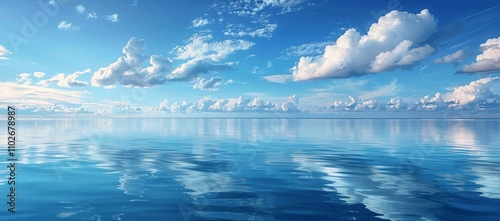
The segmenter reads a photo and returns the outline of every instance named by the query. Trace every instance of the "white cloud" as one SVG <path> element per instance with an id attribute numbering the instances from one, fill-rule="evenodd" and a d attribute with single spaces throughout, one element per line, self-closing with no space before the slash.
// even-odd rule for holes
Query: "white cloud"
<path id="1" fill-rule="evenodd" d="M 351 96 L 349 96 L 349 101 L 344 101 L 338 100 L 333 102 L 329 107 L 332 111 L 340 112 L 347 111 L 401 111 L 408 110 L 408 105 L 404 102 L 402 98 L 398 97 L 390 98 L 390 100 L 386 102 L 384 101 L 373 99 L 364 100 L 360 99 L 356 100 Z"/>
<path id="2" fill-rule="evenodd" d="M 337 111 L 345 111 L 354 110 L 356 106 L 356 100 L 351 96 L 349 96 L 349 101 L 342 101 L 338 100 L 333 102 L 333 103 L 330 107 L 332 110 Z"/>
<path id="3" fill-rule="evenodd" d="M 45 76 L 45 73 L 43 72 L 34 72 L 33 76 L 39 78 L 41 78 Z"/>
<path id="4" fill-rule="evenodd" d="M 7 55 L 11 54 L 11 52 L 3 46 L 1 45 L 0 45 L 0 60 L 8 60 L 10 59 L 4 56 Z"/>
<path id="5" fill-rule="evenodd" d="M 18 80 L 16 81 L 25 85 L 30 85 L 32 80 L 29 73 L 22 73 L 17 76 L 20 77 L 15 80 Z"/>
<path id="6" fill-rule="evenodd" d="M 62 21 L 58 24 L 57 28 L 63 30 L 79 30 L 80 28 L 80 26 L 74 26 L 73 23 L 71 23 L 67 21 Z"/>
<path id="7" fill-rule="evenodd" d="M 72 91 L 56 89 L 42 87 L 22 84 L 18 84 L 9 82 L 0 83 L 0 88 L 3 88 L 0 91 L 0 103 L 4 102 L 11 105 L 16 105 L 18 106 L 23 105 L 32 107 L 52 105 L 55 103 L 81 104 L 81 99 L 85 93 L 83 92 Z"/>
<path id="8" fill-rule="evenodd" d="M 254 66 L 252 69 L 252 74 L 256 74 L 258 72 L 259 68 L 258 66 Z"/>
<path id="9" fill-rule="evenodd" d="M 174 102 L 176 103 L 172 104 L 169 110 L 173 113 L 184 113 L 188 111 L 193 105 L 193 104 L 186 101 L 181 102 L 183 103 Z"/>
<path id="10" fill-rule="evenodd" d="M 18 74 L 18 78 L 16 78 L 17 83 L 20 83 L 26 85 L 30 85 L 32 81 L 31 74 L 27 73 L 20 73 L 22 74 Z M 33 76 L 39 78 L 43 77 L 45 73 L 41 72 L 34 72 Z"/>
<path id="11" fill-rule="evenodd" d="M 142 113 L 143 111 L 141 108 L 137 107 L 133 107 L 129 104 L 125 102 L 121 103 L 119 103 L 112 106 L 111 110 L 111 114 L 118 115 L 137 114 Z"/>
<path id="12" fill-rule="evenodd" d="M 235 62 L 215 63 L 209 59 L 192 59 L 187 62 L 182 64 L 173 70 L 169 76 L 168 75 L 168 80 L 175 81 L 181 81 L 192 80 L 203 74 L 209 74 L 207 73 L 233 69 L 236 63 Z"/>
<path id="13" fill-rule="evenodd" d="M 385 85 L 381 87 L 374 90 L 368 91 L 362 91 L 359 96 L 360 99 L 365 100 L 381 97 L 393 96 L 397 94 L 398 93 L 400 89 L 397 85 L 397 81 L 395 80 L 388 85 Z"/>
<path id="14" fill-rule="evenodd" d="M 371 99 L 370 100 L 366 100 L 361 102 L 356 105 L 355 110 L 361 110 L 359 111 L 366 110 L 384 110 L 385 108 L 386 107 L 377 100 Z"/>
<path id="15" fill-rule="evenodd" d="M 476 62 L 471 63 L 473 64 L 465 65 L 458 73 L 487 73 L 500 72 L 500 37 L 497 38 L 489 39 L 484 43 L 480 45 L 482 53 L 476 57 Z"/>
<path id="16" fill-rule="evenodd" d="M 185 101 L 181 102 L 176 102 L 169 106 L 167 99 L 161 102 L 159 106 L 153 110 L 172 113 L 182 113 L 205 112 L 300 112 L 300 108 L 298 106 L 298 98 L 294 95 L 283 102 L 279 103 L 272 103 L 268 101 L 264 101 L 259 96 L 251 99 L 241 97 L 235 98 L 230 98 L 214 100 L 204 98 L 194 103 Z"/>
<path id="17" fill-rule="evenodd" d="M 36 106 L 21 106 L 19 109 L 23 110 L 24 113 L 29 114 L 45 116 L 48 115 L 60 116 L 71 115 L 85 115 L 92 114 L 92 112 L 87 110 L 83 107 L 72 107 L 60 104 L 50 104 L 52 105 Z"/>
<path id="18" fill-rule="evenodd" d="M 217 87 L 221 85 L 223 81 L 223 79 L 219 77 L 213 77 L 209 79 L 202 78 L 198 79 L 198 80 L 194 86 L 193 84 L 193 89 L 197 89 L 204 90 L 215 91 L 219 89 Z"/>
<path id="19" fill-rule="evenodd" d="M 78 13 L 84 13 L 85 11 L 85 7 L 82 5 L 77 5 L 75 8 Z"/>
<path id="20" fill-rule="evenodd" d="M 189 39 L 187 44 L 183 46 L 178 46 L 171 52 L 176 54 L 178 59 L 191 59 L 175 68 L 169 78 L 169 80 L 176 81 L 192 80 L 196 78 L 200 75 L 216 71 L 222 71 L 232 69 L 238 62 L 226 62 L 220 63 L 221 60 L 225 59 L 228 55 L 240 50 L 247 50 L 255 44 L 244 40 L 227 40 L 215 42 L 207 42 L 213 37 L 210 35 L 206 35 L 202 36 L 196 35 Z"/>
<path id="21" fill-rule="evenodd" d="M 96 19 L 97 17 L 97 15 L 94 11 L 92 12 L 87 13 L 87 19 Z"/>
<path id="22" fill-rule="evenodd" d="M 36 84 L 44 87 L 48 87 L 51 83 L 55 83 L 56 82 L 59 87 L 68 87 L 66 88 L 75 87 L 82 87 L 87 86 L 88 83 L 84 81 L 79 80 L 75 79 L 84 74 L 90 73 L 92 71 L 89 69 L 87 69 L 83 71 L 78 71 L 74 73 L 67 76 L 64 75 L 66 74 L 60 73 L 58 74 L 49 79 L 43 80 Z"/>
<path id="23" fill-rule="evenodd" d="M 175 68 L 172 67 L 172 62 L 169 58 L 164 58 L 158 55 L 152 55 L 149 60 L 151 66 L 144 68 L 141 66 L 146 62 L 147 58 L 145 53 L 146 41 L 141 39 L 131 38 L 122 51 L 126 55 L 121 57 L 115 62 L 106 67 L 101 68 L 92 76 L 92 85 L 111 87 L 117 83 L 127 86 L 152 87 L 170 81 L 189 81 L 198 78 L 199 75 L 232 69 L 237 63 L 235 62 L 218 62 L 235 51 L 240 50 L 246 50 L 254 44 L 249 42 L 240 40 L 229 40 L 218 42 L 207 43 L 206 40 L 211 38 L 211 36 L 205 36 L 201 37 L 195 36 L 191 40 L 186 46 L 176 47 L 177 59 L 191 59 Z"/>
<path id="24" fill-rule="evenodd" d="M 355 79 L 357 80 L 349 79 L 340 79 L 333 82 L 326 88 L 318 88 L 312 89 L 313 91 L 318 92 L 330 92 L 335 90 L 340 91 L 357 91 L 359 90 L 369 83 L 367 80 L 363 80 Z M 369 91 L 366 92 L 369 93 Z"/>
<path id="25" fill-rule="evenodd" d="M 398 108 L 406 107 L 401 98 L 391 98 L 388 103 L 378 100 L 374 99 L 364 100 L 356 100 L 351 96 L 349 96 L 349 101 L 334 101 L 330 108 L 334 111 L 376 111 L 395 110 L 399 110 Z"/>
<path id="26" fill-rule="evenodd" d="M 307 1 L 305 0 L 264 0 L 252 1 L 244 0 L 242 1 L 235 1 L 230 4 L 230 13 L 239 15 L 240 16 L 256 16 L 260 12 L 264 10 L 272 8 L 276 8 L 280 9 L 280 13 L 286 13 L 299 10 L 302 8 L 301 4 Z"/>
<path id="27" fill-rule="evenodd" d="M 285 58 L 291 57 L 294 56 L 315 56 L 323 53 L 327 45 L 331 45 L 334 43 L 329 41 L 325 41 L 323 42 L 316 42 L 305 44 L 304 44 L 297 46 L 292 46 L 284 50 Z"/>
<path id="28" fill-rule="evenodd" d="M 118 14 L 114 13 L 114 14 L 107 15 L 106 14 L 105 19 L 112 22 L 117 22 L 119 21 L 118 16 Z"/>
<path id="29" fill-rule="evenodd" d="M 448 55 L 447 55 L 442 58 L 438 58 L 433 61 L 436 63 L 453 63 L 457 64 L 461 62 L 465 59 L 466 55 L 467 54 L 463 51 L 465 50 L 460 50 Z"/>
<path id="30" fill-rule="evenodd" d="M 227 55 L 239 50 L 247 50 L 255 44 L 249 41 L 241 40 L 227 40 L 215 42 L 207 42 L 213 38 L 211 35 L 199 36 L 201 35 L 196 35 L 189 39 L 189 41 L 186 45 L 177 47 L 173 50 L 177 55 L 177 59 L 204 59 L 208 58 L 215 61 L 218 61 L 227 57 Z"/>
<path id="31" fill-rule="evenodd" d="M 292 80 L 292 76 L 290 75 L 272 75 L 268 76 L 265 76 L 262 78 L 269 82 L 276 83 L 284 84 L 285 83 Z"/>
<path id="32" fill-rule="evenodd" d="M 410 106 L 409 109 L 419 111 L 440 111 L 444 110 L 448 108 L 448 105 L 443 98 L 441 94 L 442 93 L 437 92 L 433 97 L 427 95 L 423 97 L 416 103 Z"/>
<path id="33" fill-rule="evenodd" d="M 102 67 L 94 73 L 91 80 L 92 86 L 102 86 L 111 87 L 118 83 L 125 86 L 131 86 L 150 87 L 165 83 L 168 80 L 167 77 L 171 72 L 172 68 L 171 60 L 158 55 L 153 55 L 149 57 L 145 54 L 146 44 L 145 40 L 133 37 L 128 41 L 126 45 L 122 50 L 124 56 L 119 57 L 115 62 L 106 67 Z M 143 64 L 149 60 L 150 66 L 143 68 Z"/>
<path id="34" fill-rule="evenodd" d="M 224 35 L 243 37 L 243 36 L 258 37 L 263 37 L 268 38 L 272 37 L 273 32 L 277 29 L 277 24 L 265 24 L 264 26 L 253 30 L 249 28 L 243 29 L 245 30 L 239 29 L 234 30 L 230 28 L 224 31 Z"/>
<path id="35" fill-rule="evenodd" d="M 294 80 L 298 81 L 319 79 L 336 78 L 345 78 L 364 75 L 399 68 L 408 68 L 430 55 L 434 49 L 430 45 L 419 46 L 421 43 L 426 41 L 434 31 L 437 25 L 434 16 L 426 9 L 417 14 L 413 14 L 406 12 L 392 11 L 380 18 L 377 23 L 372 24 L 367 34 L 362 36 L 359 32 L 354 29 L 349 29 L 341 36 L 336 40 L 335 44 L 326 46 L 325 51 L 320 57 L 301 57 L 298 64 L 292 68 Z"/>
<path id="36" fill-rule="evenodd" d="M 462 86 L 454 88 L 453 92 L 445 95 L 446 101 L 454 104 L 450 106 L 461 108 L 471 108 L 475 109 L 483 105 L 495 105 L 496 103 L 496 108 L 500 107 L 500 95 L 493 92 L 493 88 L 500 88 L 500 77 L 488 77 L 473 81 L 467 85 Z"/>
<path id="37" fill-rule="evenodd" d="M 290 96 L 287 101 L 286 101 L 281 104 L 281 108 L 280 106 L 277 106 L 278 111 L 291 112 L 300 112 L 299 104 L 299 100 L 297 96 L 295 94 L 291 96 Z"/>
<path id="38" fill-rule="evenodd" d="M 415 65 L 420 61 L 428 57 L 434 52 L 434 48 L 428 45 L 422 47 L 414 48 L 410 49 L 413 43 L 412 41 L 404 40 L 391 51 L 383 52 L 377 55 L 375 59 L 372 62 L 369 72 L 377 73 L 376 72 L 390 71 L 394 70 L 398 68 L 411 67 Z"/>
<path id="39" fill-rule="evenodd" d="M 192 21 L 192 26 L 195 27 L 200 27 L 210 24 L 209 20 L 207 19 L 196 18 L 196 19 Z"/>
<path id="40" fill-rule="evenodd" d="M 156 111 L 169 112 L 170 112 L 170 106 L 167 99 L 165 99 L 161 102 L 160 103 L 160 104 L 158 108 L 155 108 Z"/>
<path id="41" fill-rule="evenodd" d="M 402 98 L 400 97 L 394 97 L 393 99 L 392 97 L 387 105 L 387 109 L 390 110 L 404 110 L 408 107 L 406 103 L 404 103 Z"/>
<path id="42" fill-rule="evenodd" d="M 301 4 L 305 2 L 307 2 L 307 0 L 263 0 L 265 3 L 270 4 L 276 7 L 276 6 L 281 7 L 288 7 Z"/>

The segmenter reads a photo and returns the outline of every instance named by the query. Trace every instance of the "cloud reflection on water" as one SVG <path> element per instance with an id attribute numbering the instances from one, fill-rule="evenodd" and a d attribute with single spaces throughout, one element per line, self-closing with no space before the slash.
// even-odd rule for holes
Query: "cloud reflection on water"
<path id="1" fill-rule="evenodd" d="M 227 197 L 228 193 L 246 195 L 249 201 L 243 204 L 248 208 L 257 207 L 269 214 L 272 207 L 266 206 L 280 200 L 278 196 L 264 192 L 251 184 L 253 179 L 268 176 L 277 176 L 281 179 L 303 184 L 304 180 L 323 180 L 322 191 L 330 193 L 331 200 L 338 199 L 348 205 L 361 204 L 384 219 L 395 220 L 411 215 L 433 220 L 438 219 L 431 211 L 441 208 L 441 204 L 415 195 L 428 196 L 444 191 L 440 184 L 453 187 L 458 191 L 475 191 L 485 198 L 500 199 L 498 165 L 493 162 L 500 162 L 498 153 L 500 128 L 498 122 L 446 120 L 402 120 L 339 119 L 333 120 L 313 119 L 129 119 L 62 119 L 25 121 L 20 131 L 23 135 L 24 148 L 19 149 L 20 164 L 29 165 L 53 164 L 58 168 L 65 168 L 60 175 L 67 180 L 90 166 L 100 169 L 101 176 L 115 179 L 116 188 L 129 197 L 130 201 L 148 202 L 159 196 L 152 195 L 155 189 L 165 188 L 176 193 L 163 195 L 164 200 L 179 201 L 180 195 L 188 196 L 195 206 L 225 203 L 230 207 L 235 207 L 238 201 Z M 420 156 L 419 161 L 414 161 L 415 173 L 400 173 L 401 162 Z M 199 215 L 213 218 L 225 214 L 213 213 L 204 207 L 199 210 Z M 256 210 L 245 215 L 258 217 Z M 273 216 L 263 216 L 266 220 L 271 220 Z M 417 149 L 424 154 L 415 155 Z M 5 184 L 5 179 L 0 179 L 0 183 Z M 0 175 L 5 175 L 5 171 L 0 171 Z M 232 213 L 224 215 L 237 216 Z"/>

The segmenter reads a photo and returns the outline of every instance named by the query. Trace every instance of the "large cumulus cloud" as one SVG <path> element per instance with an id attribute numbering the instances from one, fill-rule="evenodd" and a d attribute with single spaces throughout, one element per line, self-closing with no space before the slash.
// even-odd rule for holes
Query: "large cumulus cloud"
<path id="1" fill-rule="evenodd" d="M 445 56 L 441 58 L 438 58 L 433 61 L 436 63 L 452 63 L 456 65 L 464 60 L 467 55 L 464 51 L 465 50 L 460 50 Z"/>
<path id="2" fill-rule="evenodd" d="M 484 43 L 480 45 L 480 50 L 481 48 L 482 53 L 476 56 L 476 61 L 470 64 L 464 66 L 458 73 L 466 73 L 470 74 L 477 73 L 496 73 L 500 72 L 500 37 L 497 38 L 489 39 Z"/>
<path id="3" fill-rule="evenodd" d="M 429 56 L 434 52 L 434 48 L 424 43 L 436 29 L 437 22 L 433 15 L 426 9 L 417 14 L 414 14 L 406 12 L 392 11 L 380 18 L 377 23 L 372 24 L 367 34 L 362 36 L 357 30 L 352 28 L 346 31 L 343 35 L 338 38 L 334 44 L 326 46 L 324 53 L 318 57 L 301 57 L 297 65 L 292 68 L 294 80 L 298 81 L 309 80 L 333 78 L 346 78 L 402 68 L 410 68 Z"/>
<path id="4" fill-rule="evenodd" d="M 447 95 L 446 100 L 452 103 L 450 106 L 451 107 L 463 109 L 484 109 L 493 108 L 499 111 L 500 105 L 500 95 L 496 93 L 500 92 L 498 91 L 494 92 L 493 89 L 496 88 L 496 89 L 500 88 L 500 77 L 487 77 L 472 82 L 467 85 L 462 86 L 454 88 L 453 92 Z"/>
<path id="5" fill-rule="evenodd" d="M 119 84 L 126 86 L 147 87 L 153 87 L 171 81 L 191 81 L 204 74 L 231 69 L 238 63 L 234 62 L 227 62 L 221 61 L 229 55 L 239 50 L 247 50 L 255 44 L 244 40 L 229 40 L 210 42 L 212 35 L 200 36 L 197 35 L 189 39 L 186 45 L 177 47 L 173 50 L 177 55 L 176 60 L 186 60 L 175 68 L 171 59 L 157 55 L 148 56 L 146 53 L 146 41 L 142 39 L 138 39 L 134 37 L 130 39 L 122 50 L 123 56 L 119 57 L 116 61 L 105 67 L 101 68 L 95 72 L 91 80 L 92 86 L 98 86 L 113 87 Z M 145 68 L 144 63 L 148 63 Z"/>
<path id="6" fill-rule="evenodd" d="M 145 52 L 146 46 L 146 41 L 142 39 L 138 39 L 134 37 L 128 41 L 126 45 L 122 50 L 123 56 L 119 57 L 118 60 L 106 67 L 101 68 L 95 72 L 91 80 L 92 86 L 104 86 L 111 87 L 118 83 L 125 86 L 132 86 L 149 87 L 165 83 L 172 69 L 172 64 L 170 59 L 162 57 L 158 55 L 153 55 L 148 58 Z M 143 65 L 149 59 L 149 66 L 144 68 Z"/>

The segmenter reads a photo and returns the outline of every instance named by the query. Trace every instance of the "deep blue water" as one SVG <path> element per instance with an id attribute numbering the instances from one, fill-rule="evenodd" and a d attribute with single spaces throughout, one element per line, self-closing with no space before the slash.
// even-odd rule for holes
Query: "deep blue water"
<path id="1" fill-rule="evenodd" d="M 39 119 L 18 121 L 17 179 L 16 214 L 11 215 L 7 212 L 8 204 L 1 203 L 0 220 L 152 220 L 156 221 L 239 220 L 294 221 L 329 220 L 500 220 L 500 120 L 326 119 Z M 3 202 L 8 201 L 7 168 L 2 166 L 0 191 Z M 5 165 L 6 151 L 1 151 L 1 158 Z M 1 148 L 5 150 L 7 145 L 2 143 Z"/>

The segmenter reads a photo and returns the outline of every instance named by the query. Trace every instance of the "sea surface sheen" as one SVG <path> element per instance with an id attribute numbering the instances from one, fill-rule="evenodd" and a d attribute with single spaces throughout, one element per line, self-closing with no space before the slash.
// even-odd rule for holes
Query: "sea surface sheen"
<path id="1" fill-rule="evenodd" d="M 278 119 L 179 119 L 157 118 L 117 118 L 21 120 L 17 121 L 16 214 L 8 213 L 7 195 L 9 191 L 7 167 L 0 169 L 0 192 L 3 196 L 2 217 L 8 216 L 8 220 L 146 220 L 157 221 L 246 220 L 261 221 L 404 220 L 500 220 L 500 119 Z M 7 165 L 7 152 L 1 150 L 0 159 Z M 7 150 L 6 138 L 0 146 Z"/>

